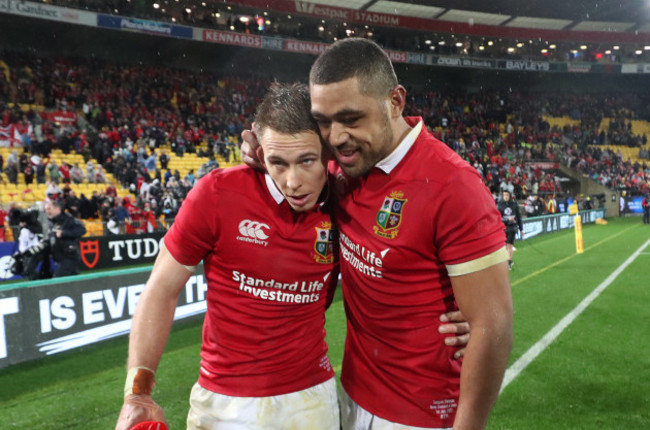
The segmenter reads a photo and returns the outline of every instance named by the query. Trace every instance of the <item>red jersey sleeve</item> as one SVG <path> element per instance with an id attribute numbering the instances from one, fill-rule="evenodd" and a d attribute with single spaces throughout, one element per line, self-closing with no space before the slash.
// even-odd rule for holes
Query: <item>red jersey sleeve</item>
<path id="1" fill-rule="evenodd" d="M 190 190 L 179 211 L 170 230 L 165 234 L 164 241 L 165 245 L 175 259 L 181 264 L 194 266 L 198 264 L 207 254 L 213 250 L 219 232 L 218 211 L 218 192 L 217 182 L 218 172 L 214 170 L 199 180 L 195 186 Z"/>
<path id="2" fill-rule="evenodd" d="M 471 167 L 461 167 L 457 173 L 450 177 L 442 191 L 442 195 L 438 196 L 439 201 L 434 218 L 434 240 L 441 261 L 446 265 L 451 265 L 468 262 L 490 254 L 504 247 L 505 243 L 504 228 L 492 197 L 477 172 Z"/>

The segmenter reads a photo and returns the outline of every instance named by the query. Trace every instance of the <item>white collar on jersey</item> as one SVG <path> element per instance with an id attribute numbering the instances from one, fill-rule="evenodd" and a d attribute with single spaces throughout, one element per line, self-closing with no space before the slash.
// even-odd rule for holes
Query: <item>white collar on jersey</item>
<path id="1" fill-rule="evenodd" d="M 266 173 L 265 176 L 265 181 L 268 189 L 271 195 L 276 202 L 277 204 L 281 204 L 285 199 L 283 194 L 279 191 L 275 183 L 268 173 Z"/>
<path id="2" fill-rule="evenodd" d="M 390 174 L 393 169 L 398 165 L 408 152 L 412 146 L 414 144 L 422 129 L 423 121 L 419 121 L 404 138 L 400 144 L 394 149 L 392 153 L 376 164 L 375 167 L 382 170 L 385 174 Z"/>

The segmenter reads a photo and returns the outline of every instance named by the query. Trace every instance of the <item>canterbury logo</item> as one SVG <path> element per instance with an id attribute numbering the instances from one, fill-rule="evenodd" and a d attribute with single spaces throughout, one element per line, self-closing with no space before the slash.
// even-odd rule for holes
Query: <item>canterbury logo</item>
<path id="1" fill-rule="evenodd" d="M 260 240 L 265 240 L 270 237 L 264 232 L 264 229 L 270 229 L 270 227 L 266 224 L 255 221 L 248 220 L 244 220 L 239 223 L 238 229 L 240 234 L 246 237 L 259 239 Z"/>

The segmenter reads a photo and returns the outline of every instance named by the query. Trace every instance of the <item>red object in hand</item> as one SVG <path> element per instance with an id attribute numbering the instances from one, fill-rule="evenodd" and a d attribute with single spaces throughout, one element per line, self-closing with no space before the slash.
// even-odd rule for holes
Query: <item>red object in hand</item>
<path id="1" fill-rule="evenodd" d="M 154 421 L 146 421 L 137 424 L 130 429 L 131 430 L 169 430 L 167 426 L 164 422 Z"/>

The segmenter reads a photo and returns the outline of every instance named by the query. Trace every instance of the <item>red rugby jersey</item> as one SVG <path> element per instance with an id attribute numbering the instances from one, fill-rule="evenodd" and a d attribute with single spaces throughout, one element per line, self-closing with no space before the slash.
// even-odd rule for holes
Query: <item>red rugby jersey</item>
<path id="1" fill-rule="evenodd" d="M 328 211 L 323 205 L 301 214 L 293 211 L 275 186 L 271 178 L 246 167 L 237 167 L 225 170 L 214 170 L 200 180 L 187 196 L 172 227 L 164 238 L 166 246 L 177 261 L 185 265 L 196 265 L 203 259 L 207 286 L 207 311 L 204 323 L 199 382 L 204 388 L 226 395 L 252 397 L 272 396 L 298 391 L 326 381 L 333 376 L 325 342 L 324 313 L 338 280 L 338 244 Z"/>
<path id="2" fill-rule="evenodd" d="M 489 192 L 476 171 L 443 143 L 435 139 L 422 127 L 420 118 L 407 118 L 407 122 L 414 128 L 394 152 L 375 166 L 367 176 L 353 179 L 338 175 L 345 189 L 335 212 L 335 218 L 340 234 L 342 284 L 348 322 L 341 382 L 351 398 L 368 411 L 390 421 L 419 427 L 452 428 L 459 398 L 461 362 L 453 358 L 455 348 L 444 345 L 444 335 L 438 334 L 439 314 L 457 309 L 449 275 L 470 273 L 507 259 L 504 248 L 505 238 L 499 213 Z"/>

